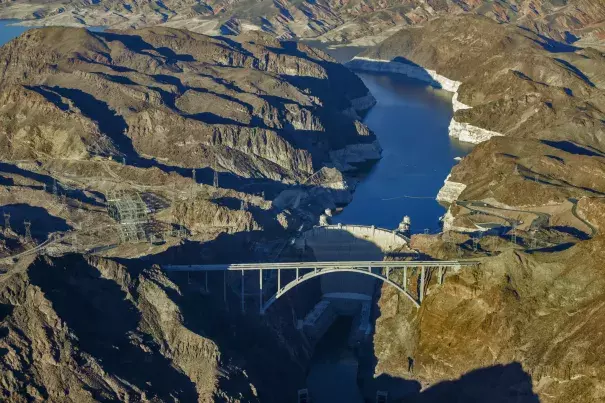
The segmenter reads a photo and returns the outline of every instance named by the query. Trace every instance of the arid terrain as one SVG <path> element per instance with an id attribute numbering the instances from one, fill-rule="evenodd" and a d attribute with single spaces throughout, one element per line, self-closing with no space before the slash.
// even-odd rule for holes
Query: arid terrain
<path id="1" fill-rule="evenodd" d="M 476 0 L 454 0 L 338 1 L 331 0 L 319 1 L 216 1 L 182 0 L 153 1 L 103 0 L 94 2 L 66 1 L 37 1 L 14 0 L 0 2 L 0 18 L 24 19 L 35 25 L 72 25 L 109 26 L 116 28 L 141 27 L 162 24 L 208 34 L 235 34 L 252 30 L 260 30 L 282 38 L 318 38 L 323 41 L 364 44 L 378 43 L 403 27 L 421 25 L 438 16 L 468 13 L 486 16 L 498 22 L 510 23 L 525 27 L 535 32 L 563 42 L 577 42 L 584 45 L 602 46 L 605 38 L 605 4 L 599 0 L 514 0 L 510 1 Z"/>
<path id="2" fill-rule="evenodd" d="M 4 275 L 0 275 L 2 399 L 15 402 L 36 400 L 77 402 L 107 400 L 162 401 L 254 401 L 260 393 L 268 401 L 283 401 L 283 394 L 295 390 L 310 351 L 303 341 L 289 345 L 283 341 L 293 325 L 281 323 L 244 325 L 241 314 L 230 319 L 228 307 L 207 296 L 208 282 L 196 277 L 170 279 L 153 264 L 164 262 L 206 262 L 236 259 L 266 258 L 282 248 L 290 232 L 316 223 L 320 212 L 350 198 L 355 181 L 347 181 L 344 172 L 355 168 L 351 164 L 381 157 L 374 135 L 357 118 L 375 102 L 360 79 L 324 54 L 304 45 L 282 43 L 257 33 L 235 38 L 215 38 L 168 28 L 93 33 L 81 28 L 45 28 L 28 32 L 0 48 L 0 200 L 3 215 L 0 251 Z M 248 366 L 247 361 L 264 364 L 262 344 L 282 345 L 272 352 L 273 359 L 292 363 L 290 370 L 274 367 L 289 377 L 278 387 L 273 372 Z"/>
<path id="3" fill-rule="evenodd" d="M 605 64 L 602 53 L 592 48 L 560 48 L 548 40 L 514 26 L 498 24 L 484 17 L 466 15 L 434 20 L 421 28 L 406 29 L 359 55 L 366 60 L 383 60 L 430 70 L 460 83 L 455 95 L 454 112 L 449 135 L 469 137 L 479 143 L 468 156 L 455 166 L 440 197 L 451 204 L 444 227 L 470 232 L 495 226 L 523 231 L 525 236 L 553 245 L 557 243 L 552 237 L 564 237 L 564 233 L 577 231 L 577 236 L 589 236 L 592 230 L 575 215 L 575 203 L 583 197 L 601 197 L 605 191 L 605 143 L 605 87 L 602 81 Z"/>
<path id="4" fill-rule="evenodd" d="M 603 303 L 605 275 L 603 265 L 604 238 L 601 232 L 593 238 L 580 242 L 564 251 L 532 250 L 519 246 L 513 249 L 501 243 L 495 255 L 481 258 L 480 269 L 464 270 L 447 279 L 444 287 L 428 286 L 428 298 L 418 311 L 392 287 L 383 286 L 374 338 L 374 351 L 377 357 L 376 376 L 393 378 L 403 385 L 410 384 L 425 388 L 422 392 L 402 400 L 416 402 L 445 402 L 453 396 L 462 401 L 511 402 L 599 402 L 604 399 L 605 365 L 601 353 L 604 343 L 601 321 L 605 312 Z M 434 258 L 442 259 L 455 257 L 450 240 L 441 235 L 431 236 L 417 235 L 411 245 Z M 579 202 L 578 211 L 602 232 L 605 207 L 602 199 L 586 198 Z M 485 257 L 485 250 L 493 247 L 490 239 L 481 239 L 479 252 L 465 251 L 466 256 Z M 412 357 L 414 364 L 411 372 L 406 357 Z"/>
<path id="5" fill-rule="evenodd" d="M 286 402 L 304 385 L 314 346 L 294 325 L 312 308 L 320 293 L 316 283 L 306 283 L 305 298 L 285 298 L 264 317 L 232 296 L 244 292 L 244 277 L 165 272 L 163 263 L 250 262 L 316 258 L 306 249 L 295 251 L 293 237 L 316 223 L 325 209 L 350 203 L 358 179 L 354 174 L 382 157 L 380 144 L 361 118 L 376 101 L 360 79 L 321 50 L 275 38 L 314 38 L 329 42 L 381 43 L 362 52 L 353 67 L 415 73 L 415 77 L 454 92 L 449 135 L 477 143 L 471 152 L 455 165 L 437 198 L 447 205 L 441 234 L 413 234 L 410 247 L 389 256 L 430 260 L 475 259 L 480 265 L 449 272 L 439 288 L 435 272 L 429 272 L 425 299 L 419 309 L 394 288 L 384 284 L 377 299 L 370 350 L 372 375 L 357 381 L 380 380 L 394 385 L 388 401 L 414 402 L 591 403 L 605 400 L 605 339 L 601 323 L 605 315 L 605 106 L 604 3 L 598 0 L 338 2 L 228 2 L 168 1 L 0 2 L 0 17 L 26 19 L 25 24 L 111 26 L 104 32 L 53 26 L 29 31 L 0 48 L 0 342 L 0 397 L 9 402 L 169 401 Z"/>
<path id="6" fill-rule="evenodd" d="M 604 400 L 605 368 L 598 352 L 605 343 L 598 319 L 605 315 L 603 285 L 605 280 L 603 248 L 605 173 L 604 116 L 603 53 L 593 48 L 570 48 L 512 25 L 500 25 L 484 17 L 463 15 L 433 20 L 419 28 L 404 29 L 378 45 L 362 53 L 353 66 L 368 70 L 389 68 L 418 75 L 437 86 L 446 82 L 454 89 L 454 114 L 449 135 L 465 135 L 479 144 L 454 167 L 438 197 L 449 205 L 440 235 L 413 235 L 412 246 L 433 259 L 480 258 L 481 264 L 477 270 L 463 270 L 449 278 L 444 289 L 429 285 L 429 297 L 418 311 L 391 287 L 382 286 L 374 338 L 375 376 L 397 380 L 404 386 L 424 389 L 403 401 L 448 401 L 448 396 L 459 396 L 457 401 L 596 402 Z M 414 360 L 412 369 L 405 357 Z"/>

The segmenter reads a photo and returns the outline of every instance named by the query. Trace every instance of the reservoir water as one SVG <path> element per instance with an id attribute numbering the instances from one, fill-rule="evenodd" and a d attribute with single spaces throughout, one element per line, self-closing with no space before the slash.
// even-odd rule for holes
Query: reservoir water
<path id="1" fill-rule="evenodd" d="M 4 45 L 7 42 L 20 35 L 24 32 L 31 28 L 31 27 L 12 25 L 18 21 L 15 20 L 0 20 L 0 46 Z"/>
<path id="2" fill-rule="evenodd" d="M 39 28 L 37 27 L 13 25 L 19 22 L 16 20 L 0 20 L 0 46 L 20 35 L 26 31 L 33 28 Z M 102 31 L 105 29 L 102 27 L 87 27 L 88 30 L 97 32 Z"/>
<path id="3" fill-rule="evenodd" d="M 436 200 L 436 196 L 449 172 L 456 162 L 455 158 L 465 156 L 473 146 L 449 137 L 447 130 L 453 114 L 451 99 L 453 94 L 431 87 L 426 83 L 395 74 L 356 72 L 377 100 L 376 105 L 365 115 L 364 122 L 376 135 L 383 149 L 382 157 L 365 176 L 358 186 L 351 202 L 332 220 L 337 223 L 373 225 L 385 228 L 395 228 L 406 214 L 411 217 L 411 233 L 417 233 L 425 231 L 436 232 L 440 229 L 439 219 L 446 211 Z M 373 401 L 377 387 L 372 377 L 373 369 L 360 366 L 360 358 L 347 342 L 349 329 L 340 316 L 332 325 L 317 345 L 307 377 L 307 385 L 314 401 L 320 403 L 338 401 L 356 402 Z M 352 290 L 371 289 L 376 281 L 362 274 L 340 274 L 321 276 L 322 292 L 331 287 L 344 286 Z M 361 50 L 350 48 L 327 49 L 319 45 L 340 62 L 346 62 Z M 390 392 L 399 392 L 383 384 L 380 389 Z M 371 346 L 363 355 L 373 355 Z M 340 260 L 347 260 L 347 256 L 342 256 Z M 367 363 L 367 357 L 361 361 Z M 375 256 L 368 256 L 367 261 Z"/>
<path id="4" fill-rule="evenodd" d="M 393 74 L 357 73 L 377 100 L 377 104 L 368 112 L 364 122 L 376 135 L 383 149 L 382 158 L 357 187 L 352 202 L 335 218 L 336 222 L 370 225 L 386 228 L 396 228 L 404 215 L 410 215 L 412 222 L 412 232 L 422 232 L 425 228 L 433 232 L 439 229 L 439 218 L 446 210 L 434 199 L 455 162 L 454 158 L 466 155 L 470 150 L 470 146 L 448 136 L 448 126 L 452 116 L 451 93 L 433 88 L 422 82 Z"/>

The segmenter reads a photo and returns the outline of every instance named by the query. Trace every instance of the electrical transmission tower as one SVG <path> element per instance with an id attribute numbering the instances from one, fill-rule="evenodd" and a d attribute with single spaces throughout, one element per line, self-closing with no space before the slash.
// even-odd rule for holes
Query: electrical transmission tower
<path id="1" fill-rule="evenodd" d="M 28 241 L 33 241 L 33 239 L 31 233 L 31 222 L 26 220 L 24 220 L 25 234 L 25 239 Z"/>
<path id="2" fill-rule="evenodd" d="M 193 184 L 191 190 L 191 197 L 195 197 L 196 185 L 197 187 L 196 171 L 195 169 L 192 169 L 192 176 Z"/>
<path id="3" fill-rule="evenodd" d="M 4 228 L 6 231 L 10 231 L 11 230 L 10 221 L 10 213 L 5 212 L 3 213 L 4 217 Z"/>
<path id="4" fill-rule="evenodd" d="M 531 233 L 531 249 L 537 249 L 537 243 L 536 230 L 532 230 Z"/>

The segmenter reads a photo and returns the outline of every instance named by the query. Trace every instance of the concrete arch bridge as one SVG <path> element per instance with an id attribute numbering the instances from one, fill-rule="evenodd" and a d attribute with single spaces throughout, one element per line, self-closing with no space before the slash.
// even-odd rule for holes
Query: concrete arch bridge
<path id="1" fill-rule="evenodd" d="M 264 314 L 271 305 L 290 290 L 310 279 L 327 274 L 341 272 L 358 273 L 376 278 L 394 287 L 400 292 L 405 295 L 414 306 L 419 307 L 424 299 L 428 285 L 432 279 L 436 279 L 437 284 L 442 284 L 446 275 L 451 272 L 456 272 L 466 266 L 475 266 L 480 263 L 476 261 L 338 261 L 334 262 L 309 262 L 275 263 L 229 264 L 205 265 L 162 265 L 163 269 L 169 272 L 241 272 L 241 301 L 242 311 L 245 310 L 244 290 L 246 273 L 258 272 L 259 313 Z M 277 280 L 275 289 L 268 290 L 264 288 L 265 275 L 268 271 L 276 272 Z"/>

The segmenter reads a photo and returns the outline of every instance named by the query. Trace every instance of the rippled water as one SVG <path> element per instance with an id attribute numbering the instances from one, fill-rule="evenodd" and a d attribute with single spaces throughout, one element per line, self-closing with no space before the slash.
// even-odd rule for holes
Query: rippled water
<path id="1" fill-rule="evenodd" d="M 383 149 L 383 157 L 359 185 L 350 204 L 335 218 L 336 222 L 372 225 L 387 228 L 395 228 L 405 214 L 412 218 L 412 232 L 422 232 L 426 227 L 433 232 L 439 229 L 438 219 L 446 210 L 434 199 L 452 167 L 456 162 L 453 158 L 466 155 L 472 147 L 448 136 L 448 126 L 452 116 L 451 93 L 433 88 L 421 82 L 409 79 L 402 75 L 386 74 L 357 73 L 378 101 L 363 120 L 375 132 Z"/>

